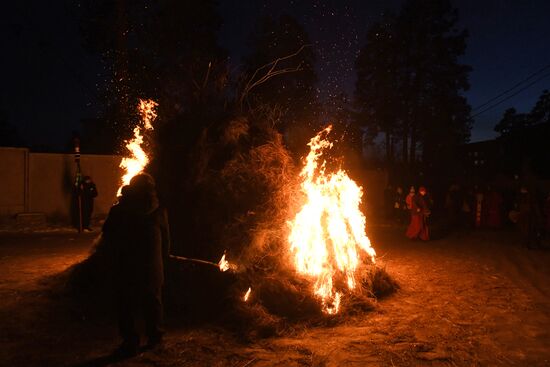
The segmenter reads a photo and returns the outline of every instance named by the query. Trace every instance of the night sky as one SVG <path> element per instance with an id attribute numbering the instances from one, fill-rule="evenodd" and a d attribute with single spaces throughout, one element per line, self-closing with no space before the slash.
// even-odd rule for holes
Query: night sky
<path id="1" fill-rule="evenodd" d="M 98 58 L 87 53 L 81 46 L 74 2 L 56 1 L 30 1 L 26 2 L 11 2 L 4 5 L 0 23 L 2 35 L 2 85 L 0 108 L 8 113 L 10 123 L 16 126 L 28 145 L 61 148 L 69 140 L 72 130 L 78 129 L 82 118 L 94 117 L 97 112 L 94 99 L 94 92 L 102 70 Z M 268 14 L 276 15 L 284 11 L 296 17 L 306 28 L 317 52 L 318 94 L 320 98 L 343 91 L 352 96 L 355 79 L 354 61 L 364 41 L 367 29 L 387 9 L 398 11 L 401 1 L 397 0 L 302 1 L 280 0 L 267 1 L 249 0 L 220 0 L 220 13 L 225 17 L 219 40 L 229 52 L 232 65 L 238 66 L 240 57 L 248 52 L 246 43 L 257 17 Z M 463 0 L 454 2 L 459 9 L 461 25 L 470 32 L 466 54 L 461 61 L 474 67 L 470 77 L 471 88 L 466 94 L 470 104 L 475 108 L 550 64 L 550 20 L 550 1 L 542 0 L 513 1 L 509 0 Z M 514 107 L 521 112 L 529 112 L 543 89 L 550 89 L 550 67 L 524 84 L 546 76 L 519 94 L 475 118 L 472 141 L 494 138 L 493 127 L 507 108 Z"/>

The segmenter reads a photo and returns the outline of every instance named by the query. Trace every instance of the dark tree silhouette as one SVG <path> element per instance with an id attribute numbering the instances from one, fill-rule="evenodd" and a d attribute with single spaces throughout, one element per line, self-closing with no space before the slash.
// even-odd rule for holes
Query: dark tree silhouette
<path id="1" fill-rule="evenodd" d="M 102 123 L 99 139 L 88 139 L 98 142 L 96 150 L 107 151 L 116 150 L 123 138 L 130 134 L 136 118 L 135 109 L 138 98 L 154 97 L 159 104 L 164 118 L 172 118 L 190 107 L 201 95 L 206 79 L 216 78 L 223 85 L 225 78 L 224 54 L 217 43 L 216 34 L 221 23 L 213 0 L 194 0 L 188 1 L 166 0 L 161 1 L 139 0 L 87 0 L 82 3 L 82 16 L 81 25 L 85 46 L 92 52 L 100 54 L 104 65 L 104 81 L 99 87 L 99 100 L 103 108 L 104 117 L 96 122 Z"/>
<path id="2" fill-rule="evenodd" d="M 0 146 L 4 146 L 15 147 L 21 145 L 21 140 L 18 133 L 16 128 L 9 122 L 8 115 L 5 110 L 0 110 Z"/>
<path id="3" fill-rule="evenodd" d="M 394 142 L 397 137 L 404 137 L 405 146 L 404 156 L 408 155 L 406 145 L 408 137 L 401 122 L 405 113 L 401 84 L 404 81 L 397 77 L 402 61 L 395 26 L 395 19 L 393 15 L 387 13 L 381 22 L 375 24 L 368 30 L 366 44 L 362 50 L 356 62 L 356 67 L 358 79 L 355 92 L 356 105 L 360 111 L 358 117 L 368 129 L 366 134 L 370 141 L 380 133 L 385 135 L 386 158 L 389 162 L 394 160 Z"/>
<path id="4" fill-rule="evenodd" d="M 550 91 L 544 90 L 540 95 L 538 100 L 533 108 L 530 113 L 530 119 L 532 124 L 546 123 L 550 123 Z"/>
<path id="5" fill-rule="evenodd" d="M 550 123 L 550 93 L 548 90 L 544 90 L 539 97 L 536 103 L 529 113 L 517 113 L 516 108 L 508 108 L 504 113 L 500 121 L 495 125 L 494 130 L 502 135 L 506 135 L 512 132 L 521 130 L 531 126 L 546 123 Z"/>
<path id="6" fill-rule="evenodd" d="M 267 105 L 280 110 L 280 123 L 277 129 L 284 131 L 298 122 L 302 123 L 313 119 L 316 75 L 314 69 L 315 56 L 310 44 L 309 37 L 303 27 L 291 16 L 284 14 L 278 18 L 264 17 L 256 26 L 249 40 L 251 52 L 244 60 L 246 80 L 252 77 L 257 70 L 275 60 L 289 56 L 294 55 L 279 62 L 277 66 L 279 70 L 285 70 L 286 72 L 268 80 L 251 90 L 246 102 L 253 108 Z"/>
<path id="7" fill-rule="evenodd" d="M 469 118 L 470 108 L 465 98 L 461 93 L 469 88 L 468 75 L 471 68 L 458 62 L 458 57 L 465 52 L 467 32 L 457 29 L 458 15 L 449 0 L 407 0 L 397 16 L 389 15 L 369 29 L 366 44 L 361 51 L 356 63 L 358 78 L 356 86 L 356 102 L 361 111 L 365 124 L 375 134 L 379 132 L 386 132 L 387 158 L 392 160 L 394 141 L 398 139 L 401 145 L 403 162 L 414 163 L 418 150 L 422 148 L 422 160 L 430 166 L 441 165 L 452 153 L 452 148 L 466 141 L 469 137 L 471 126 Z"/>
<path id="8" fill-rule="evenodd" d="M 510 133 L 511 131 L 520 129 L 525 127 L 531 125 L 531 120 L 528 114 L 518 113 L 515 108 L 508 108 L 505 112 L 502 118 L 495 127 L 494 130 L 502 135 Z"/>

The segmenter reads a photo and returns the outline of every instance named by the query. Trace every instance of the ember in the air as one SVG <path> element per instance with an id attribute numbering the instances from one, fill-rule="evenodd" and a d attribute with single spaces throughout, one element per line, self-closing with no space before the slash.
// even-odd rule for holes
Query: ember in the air
<path id="1" fill-rule="evenodd" d="M 157 118 L 156 109 L 158 103 L 152 100 L 144 100 L 140 99 L 138 106 L 141 118 L 140 122 L 134 129 L 134 138 L 126 142 L 126 147 L 129 152 L 129 157 L 124 157 L 121 161 L 120 166 L 125 172 L 122 178 L 122 182 L 118 190 L 117 195 L 120 195 L 123 186 L 129 184 L 131 179 L 136 175 L 143 171 L 144 167 L 148 164 L 149 158 L 143 149 L 142 144 L 143 144 L 142 125 L 145 130 L 152 130 L 153 128 L 152 122 Z"/>
<path id="2" fill-rule="evenodd" d="M 247 302 L 250 296 L 251 292 L 251 287 L 249 287 L 247 291 L 243 297 L 243 301 L 246 302 Z"/>
<path id="3" fill-rule="evenodd" d="M 330 315 L 339 312 L 341 298 L 346 286 L 336 286 L 336 281 L 343 280 L 349 291 L 356 288 L 355 274 L 361 263 L 359 251 L 363 250 L 374 264 L 375 253 L 365 232 L 365 217 L 360 210 L 362 190 L 341 168 L 336 173 L 326 172 L 326 160 L 320 160 L 324 149 L 332 147 L 332 143 L 325 139 L 333 127 L 329 126 L 309 141 L 310 150 L 300 175 L 302 179 L 301 189 L 307 199 L 292 221 L 289 221 L 290 231 L 289 239 L 290 249 L 294 257 L 294 264 L 298 272 L 314 279 L 314 293 L 322 302 L 324 311 Z"/>

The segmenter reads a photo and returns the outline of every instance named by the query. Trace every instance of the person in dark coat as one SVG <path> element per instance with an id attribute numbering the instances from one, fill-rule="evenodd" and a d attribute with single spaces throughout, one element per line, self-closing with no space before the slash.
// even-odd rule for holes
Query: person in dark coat
<path id="1" fill-rule="evenodd" d="M 539 244 L 540 226 L 542 215 L 534 194 L 526 185 L 522 185 L 519 196 L 518 201 L 519 216 L 518 217 L 518 224 L 524 244 L 527 248 L 536 248 Z"/>
<path id="2" fill-rule="evenodd" d="M 399 224 L 403 223 L 406 219 L 407 212 L 408 212 L 405 201 L 403 190 L 399 185 L 394 193 L 393 206 L 393 219 Z"/>
<path id="3" fill-rule="evenodd" d="M 139 312 L 145 319 L 148 347 L 153 347 L 161 342 L 163 333 L 161 326 L 163 315 L 162 296 L 161 292 L 164 280 L 164 264 L 169 255 L 170 247 L 168 222 L 165 210 L 159 206 L 153 178 L 149 175 L 143 173 L 134 177 L 128 186 L 124 187 L 118 203 L 112 207 L 103 227 L 103 239 L 110 248 L 114 267 L 114 279 L 117 292 L 119 328 L 123 342 L 117 351 L 121 355 L 129 356 L 137 354 L 140 344 L 140 337 L 135 327 L 136 318 Z"/>
<path id="4" fill-rule="evenodd" d="M 486 225 L 490 228 L 500 228 L 502 225 L 502 215 L 503 199 L 501 194 L 490 187 L 487 194 L 486 203 L 486 218 Z"/>
<path id="5" fill-rule="evenodd" d="M 95 184 L 90 176 L 84 176 L 83 181 L 80 188 L 81 192 L 82 208 L 82 227 L 84 231 L 93 231 L 90 227 L 91 216 L 92 216 L 94 205 L 94 199 L 98 196 L 98 192 Z"/>

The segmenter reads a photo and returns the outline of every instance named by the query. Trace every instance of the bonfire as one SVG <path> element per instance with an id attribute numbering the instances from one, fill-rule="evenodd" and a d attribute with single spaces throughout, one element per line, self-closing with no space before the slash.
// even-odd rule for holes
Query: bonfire
<path id="1" fill-rule="evenodd" d="M 352 291 L 357 288 L 356 273 L 363 264 L 359 253 L 364 252 L 373 264 L 375 260 L 375 251 L 365 233 L 365 218 L 360 209 L 362 190 L 347 174 L 342 168 L 334 172 L 327 172 L 327 162 L 323 158 L 324 151 L 334 145 L 326 138 L 333 126 L 329 126 L 320 132 L 309 142 L 310 150 L 301 173 L 301 190 L 305 197 L 305 202 L 293 220 L 289 221 L 290 233 L 288 239 L 297 272 L 310 278 L 314 283 L 313 292 L 321 301 L 325 312 L 329 314 L 338 313 L 342 296 L 347 291 Z"/>

